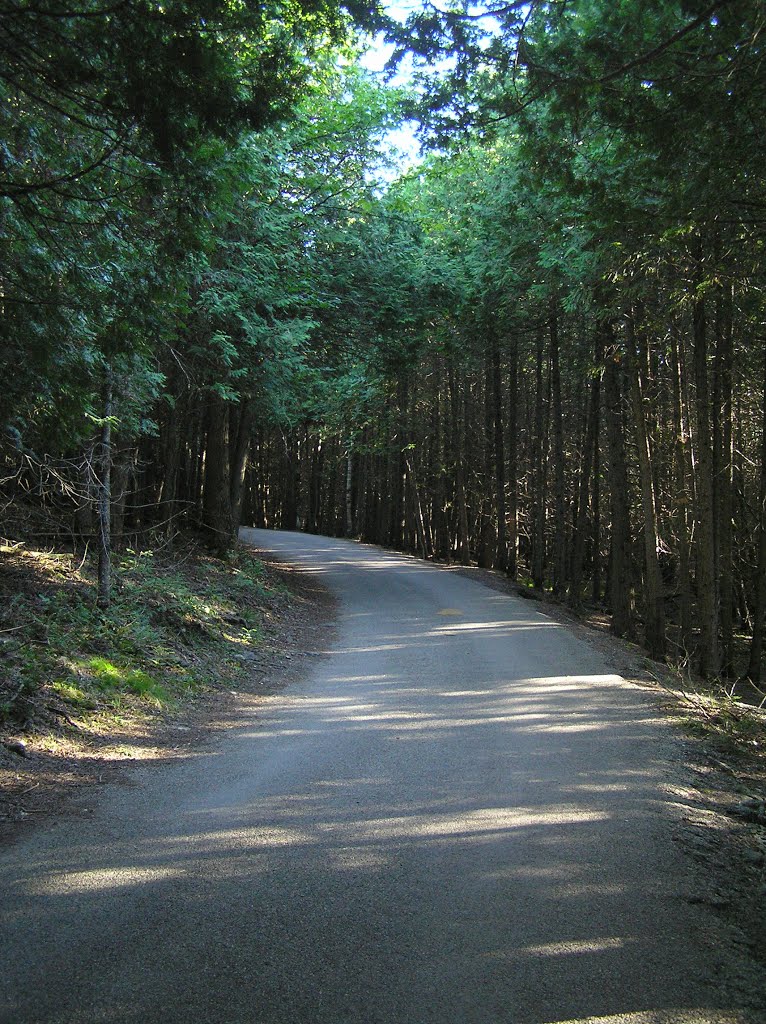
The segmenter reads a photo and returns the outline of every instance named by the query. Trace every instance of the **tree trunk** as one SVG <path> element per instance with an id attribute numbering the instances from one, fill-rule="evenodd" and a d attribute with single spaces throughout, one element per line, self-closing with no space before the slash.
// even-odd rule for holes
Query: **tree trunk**
<path id="1" fill-rule="evenodd" d="M 389 544 L 398 550 L 402 550 L 404 538 L 403 534 L 404 526 L 406 469 L 405 465 L 406 425 L 408 390 L 406 379 L 402 376 L 397 383 L 397 399 L 395 405 L 394 438 L 394 447 L 391 460 L 392 488 L 392 512 L 389 530 Z"/>
<path id="2" fill-rule="evenodd" d="M 604 374 L 604 392 L 610 503 L 611 533 L 611 543 L 609 565 L 609 597 L 612 616 L 612 631 L 619 636 L 633 637 L 631 610 L 630 531 L 628 479 L 622 407 L 621 364 L 613 343 L 611 326 L 604 325 L 605 339 L 608 344 Z"/>
<path id="3" fill-rule="evenodd" d="M 240 406 L 235 440 L 230 455 L 230 498 L 232 525 L 235 537 L 238 529 L 241 524 L 243 491 L 251 444 L 251 434 L 255 418 L 256 404 L 254 398 L 248 398 L 243 401 Z"/>
<path id="4" fill-rule="evenodd" d="M 636 353 L 635 325 L 632 316 L 628 321 L 628 333 L 625 355 L 629 394 L 636 439 L 641 490 L 645 564 L 644 610 L 646 643 L 651 656 L 659 660 L 664 660 L 666 653 L 665 616 L 663 585 L 659 560 L 659 541 L 657 525 L 652 461 Z"/>
<path id="5" fill-rule="evenodd" d="M 429 557 L 429 547 L 426 533 L 425 520 L 419 487 L 411 459 L 406 458 L 406 473 L 409 484 L 410 498 L 417 546 L 417 550 L 424 559 Z"/>
<path id="6" fill-rule="evenodd" d="M 549 320 L 550 364 L 553 426 L 552 435 L 554 481 L 554 543 L 553 566 L 553 594 L 559 598 L 564 593 L 566 586 L 566 544 L 567 528 L 565 504 L 565 476 L 562 408 L 558 324 L 557 318 L 554 314 Z"/>
<path id="7" fill-rule="evenodd" d="M 493 334 L 492 365 L 492 398 L 494 434 L 495 499 L 497 524 L 497 537 L 495 557 L 495 564 L 498 569 L 505 570 L 507 566 L 507 540 L 506 517 L 504 436 L 502 409 L 502 378 L 499 346 L 497 337 Z"/>
<path id="8" fill-rule="evenodd" d="M 679 556 L 678 578 L 679 598 L 679 615 L 682 646 L 685 652 L 691 652 L 693 645 L 692 632 L 693 628 L 691 590 L 689 513 L 693 505 L 690 466 L 691 450 L 684 398 L 683 365 L 677 332 L 674 328 L 671 333 L 671 351 L 673 378 L 674 429 L 676 438 L 674 466 L 675 488 L 675 505 L 674 514 Z"/>
<path id="9" fill-rule="evenodd" d="M 579 609 L 582 604 L 583 574 L 587 535 L 590 485 L 596 445 L 598 444 L 597 427 L 599 416 L 600 394 L 600 376 L 594 376 L 591 384 L 585 437 L 583 446 L 578 505 L 577 524 L 573 543 L 571 576 L 568 600 L 572 608 Z M 600 334 L 596 343 L 600 350 Z"/>
<path id="10" fill-rule="evenodd" d="M 543 393 L 543 333 L 539 328 L 536 335 L 535 392 L 535 449 L 533 455 L 534 473 L 532 523 L 532 578 L 534 587 L 541 590 L 544 586 L 545 556 L 545 488 L 544 477 L 546 464 L 543 411 L 544 400 Z"/>
<path id="11" fill-rule="evenodd" d="M 432 515 L 434 539 L 434 554 L 438 559 L 447 560 L 450 556 L 449 526 L 446 513 L 445 474 L 444 466 L 447 459 L 445 448 L 443 422 L 446 402 L 439 386 L 440 366 L 437 361 L 433 375 L 435 383 L 432 412 L 431 432 L 432 442 L 431 450 L 432 454 L 431 476 L 432 484 Z"/>
<path id="12" fill-rule="evenodd" d="M 113 450 L 111 477 L 111 533 L 113 545 L 115 541 L 119 545 L 124 534 L 125 514 L 130 480 L 134 467 L 134 463 L 137 453 L 135 446 L 116 443 L 112 440 L 112 452 Z M 163 524 L 168 519 L 167 514 L 163 514 L 162 519 Z"/>
<path id="13" fill-rule="evenodd" d="M 696 389 L 697 454 L 697 509 L 696 554 L 697 614 L 700 633 L 698 652 L 698 666 L 701 676 L 714 676 L 719 669 L 718 612 L 716 598 L 713 477 L 707 361 L 706 313 L 704 297 L 698 292 L 693 303 L 694 374 Z"/>
<path id="14" fill-rule="evenodd" d="M 354 487 L 354 465 L 353 440 L 349 438 L 345 455 L 346 470 L 345 477 L 344 505 L 345 521 L 345 535 L 351 538 L 354 534 L 353 499 Z"/>
<path id="15" fill-rule="evenodd" d="M 222 558 L 232 547 L 234 532 L 230 495 L 229 419 L 228 405 L 220 395 L 213 393 L 209 397 L 207 438 L 206 442 L 203 499 L 203 523 L 211 549 Z"/>
<path id="16" fill-rule="evenodd" d="M 601 401 L 596 404 L 594 412 L 594 434 L 593 467 L 591 504 L 592 520 L 591 536 L 592 552 L 592 570 L 591 593 L 594 604 L 598 604 L 601 600 L 602 579 L 601 554 L 601 448 L 600 444 L 601 422 Z M 600 353 L 599 362 L 603 359 L 603 353 Z"/>
<path id="17" fill-rule="evenodd" d="M 279 505 L 275 507 L 272 513 L 275 517 L 279 515 L 278 521 L 280 528 L 289 530 L 308 529 L 309 459 L 309 446 L 308 431 L 304 431 L 302 437 L 296 429 L 287 434 L 281 433 L 281 448 L 285 458 L 278 459 L 283 468 L 283 484 L 279 496 Z"/>
<path id="18" fill-rule="evenodd" d="M 379 476 L 381 491 L 381 495 L 378 506 L 377 542 L 385 546 L 390 545 L 393 498 L 393 473 L 392 468 L 394 439 L 389 436 L 389 430 L 386 428 L 385 439 L 387 450 L 379 456 Z"/>
<path id="19" fill-rule="evenodd" d="M 493 524 L 493 508 L 497 505 L 492 496 L 494 481 L 494 429 L 492 392 L 493 384 L 492 349 L 496 343 L 491 327 L 485 348 L 484 369 L 484 429 L 483 433 L 484 465 L 483 484 L 480 497 L 481 519 L 477 562 L 484 568 L 492 568 L 495 561 L 497 540 Z"/>
<path id="20" fill-rule="evenodd" d="M 81 462 L 78 468 L 79 477 L 77 495 L 77 506 L 74 513 L 74 532 L 78 540 L 83 540 L 86 549 L 94 532 L 94 507 L 97 507 L 98 495 L 97 474 L 95 464 L 98 457 L 97 452 L 100 435 L 100 431 L 83 453 Z"/>
<path id="21" fill-rule="evenodd" d="M 368 522 L 371 456 L 364 451 L 368 431 L 364 429 L 362 433 L 362 451 L 358 454 L 356 464 L 356 514 L 355 533 L 358 538 L 365 539 L 368 531 Z"/>
<path id="22" fill-rule="evenodd" d="M 716 467 L 717 527 L 718 531 L 717 556 L 721 641 L 721 671 L 724 676 L 733 676 L 733 528 L 732 519 L 733 497 L 733 407 L 732 396 L 733 344 L 733 297 L 730 286 L 722 299 L 716 355 L 716 387 L 715 420 L 718 425 L 718 443 L 716 447 Z"/>
<path id="23" fill-rule="evenodd" d="M 509 350 L 508 407 L 508 469 L 509 483 L 508 506 L 508 550 L 507 573 L 513 579 L 517 577 L 518 555 L 518 438 L 517 434 L 518 416 L 518 337 L 514 334 L 511 339 Z"/>
<path id="24" fill-rule="evenodd" d="M 311 533 L 321 533 L 321 524 L 322 507 L 321 503 L 322 495 L 322 482 L 327 442 L 322 439 L 316 439 L 311 446 L 310 472 L 309 483 L 309 529 Z"/>
<path id="25" fill-rule="evenodd" d="M 459 561 L 466 566 L 470 562 L 469 530 L 468 526 L 463 439 L 463 429 L 461 424 L 465 422 L 459 390 L 454 368 L 450 365 L 449 374 L 453 436 L 452 448 L 455 485 L 455 499 L 457 507 L 457 545 Z"/>
<path id="26" fill-rule="evenodd" d="M 755 580 L 755 592 L 753 614 L 753 633 L 750 647 L 747 677 L 757 685 L 761 683 L 761 673 L 764 631 L 766 620 L 766 358 L 764 362 L 763 395 L 763 406 L 761 448 L 760 482 L 759 489 L 757 562 Z"/>
<path id="27" fill-rule="evenodd" d="M 171 536 L 177 527 L 176 516 L 181 480 L 182 446 L 181 428 L 185 403 L 184 392 L 180 396 L 176 396 L 166 409 L 161 431 L 162 484 L 159 499 L 161 503 L 160 519 L 166 533 Z"/>
<path id="28" fill-rule="evenodd" d="M 103 418 L 101 428 L 98 461 L 97 517 L 98 521 L 98 587 L 97 606 L 101 609 L 109 608 L 111 597 L 111 465 L 112 461 L 111 442 L 111 424 L 113 412 L 113 377 L 111 364 L 107 362 L 104 369 L 103 394 Z"/>
<path id="29" fill-rule="evenodd" d="M 186 492 L 187 499 L 193 504 L 196 518 L 204 520 L 202 495 L 203 489 L 204 463 L 208 417 L 208 409 L 206 405 L 201 416 L 195 416 L 189 408 L 186 418 L 186 423 L 188 434 L 188 454 Z"/>

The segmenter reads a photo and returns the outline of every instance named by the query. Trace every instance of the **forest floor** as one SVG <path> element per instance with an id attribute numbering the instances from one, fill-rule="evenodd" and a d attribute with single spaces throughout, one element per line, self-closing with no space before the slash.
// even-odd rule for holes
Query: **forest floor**
<path id="1" fill-rule="evenodd" d="M 228 564 L 212 559 L 192 544 L 170 556 L 129 555 L 120 570 L 121 587 L 113 611 L 99 621 L 92 608 L 93 570 L 68 554 L 6 546 L 0 553 L 0 841 L 12 842 L 49 816 L 64 814 L 86 790 L 124 780 L 132 764 L 181 758 L 226 726 L 234 707 L 243 700 L 275 694 L 303 672 L 313 656 L 328 648 L 335 616 L 334 598 L 317 580 L 241 548 Z M 702 867 L 708 885 L 698 895 L 766 966 L 766 716 L 762 709 L 654 663 L 636 646 L 612 637 L 598 613 L 577 617 L 557 603 L 543 599 L 539 608 L 598 648 L 618 673 L 643 690 L 680 730 L 688 785 L 674 795 L 684 808 L 683 829 L 675 838 Z M 496 571 L 446 565 L 443 570 L 460 574 L 507 593 L 523 591 Z"/>
<path id="2" fill-rule="evenodd" d="M 118 593 L 111 609 L 103 616 L 94 609 L 94 567 L 66 552 L 6 546 L 0 549 L 0 842 L 11 841 L 53 814 L 67 813 L 67 805 L 92 787 L 120 781 L 130 766 L 181 758 L 226 725 L 232 709 L 245 695 L 268 697 L 282 689 L 331 634 L 335 603 L 327 590 L 287 567 L 261 560 L 242 547 L 228 563 L 213 558 L 192 542 L 173 554 L 126 556 L 118 570 Z"/>

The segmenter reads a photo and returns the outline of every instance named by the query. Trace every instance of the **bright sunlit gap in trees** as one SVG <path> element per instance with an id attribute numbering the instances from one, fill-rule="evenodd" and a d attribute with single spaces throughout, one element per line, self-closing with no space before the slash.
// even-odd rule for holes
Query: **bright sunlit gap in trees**
<path id="1" fill-rule="evenodd" d="M 399 127 L 386 133 L 384 140 L 385 154 L 391 165 L 384 170 L 383 177 L 389 180 L 393 180 L 419 164 L 422 158 L 421 148 L 416 136 L 418 125 L 416 121 L 407 121 Z M 389 78 L 386 72 L 386 66 L 391 59 L 395 48 L 393 43 L 386 42 L 384 32 L 378 32 L 372 40 L 368 49 L 360 59 L 361 66 L 376 76 L 389 81 L 393 85 L 412 87 L 413 64 L 410 57 L 406 57 L 393 76 Z M 410 12 L 419 9 L 421 5 L 417 0 L 397 0 L 397 2 L 384 5 L 383 10 L 389 16 L 403 23 Z"/>
<path id="2" fill-rule="evenodd" d="M 392 161 L 384 176 L 389 179 L 421 162 L 425 152 L 456 151 L 469 145 L 471 137 L 488 115 L 481 108 L 508 72 L 508 62 L 503 52 L 512 54 L 511 63 L 518 71 L 517 48 L 532 12 L 529 5 L 512 3 L 495 6 L 466 2 L 434 4 L 423 0 L 403 0 L 383 6 L 382 11 L 398 28 L 378 32 L 361 61 L 362 66 L 391 83 L 411 89 L 416 106 L 420 107 L 420 120 L 414 119 L 387 133 L 385 139 Z M 474 79 L 481 83 L 478 89 L 469 83 Z"/>

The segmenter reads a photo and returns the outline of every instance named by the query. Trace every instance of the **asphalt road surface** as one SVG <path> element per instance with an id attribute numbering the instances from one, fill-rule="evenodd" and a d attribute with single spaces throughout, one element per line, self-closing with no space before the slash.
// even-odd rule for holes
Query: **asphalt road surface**
<path id="1" fill-rule="evenodd" d="M 181 762 L 135 770 L 132 785 L 105 788 L 90 820 L 63 816 L 0 854 L 0 1021 L 22 1024 L 559 1024 L 585 1020 L 654 1024 L 745 1021 L 722 982 L 721 956 L 712 912 L 687 901 L 689 863 L 671 839 L 675 739 L 640 692 L 611 673 L 594 650 L 529 604 L 442 569 L 366 546 L 297 534 L 244 531 L 245 538 L 322 577 L 339 598 L 339 625 L 329 655 L 309 660 L 307 674 L 247 721 Z"/>

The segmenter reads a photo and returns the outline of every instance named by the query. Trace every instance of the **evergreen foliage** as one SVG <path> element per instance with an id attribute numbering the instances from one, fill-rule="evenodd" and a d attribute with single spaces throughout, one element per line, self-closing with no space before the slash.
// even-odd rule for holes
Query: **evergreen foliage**
<path id="1" fill-rule="evenodd" d="M 62 521 L 82 539 L 93 535 L 95 499 L 110 466 L 113 541 L 201 526 L 217 552 L 227 552 L 240 522 L 351 535 L 441 559 L 477 560 L 571 603 L 606 610 L 617 633 L 643 639 L 653 656 L 693 657 L 704 674 L 760 673 L 764 608 L 764 227 L 766 223 L 764 9 L 756 0 L 640 0 L 425 5 L 402 25 L 361 7 L 343 11 L 328 2 L 221 5 L 214 0 L 74 5 L 3 0 L 0 34 L 0 243 L 6 536 L 63 533 Z M 359 69 L 351 17 L 365 27 L 381 26 L 418 69 L 413 92 L 385 87 Z M 381 179 L 383 133 L 415 111 L 433 150 L 416 169 L 387 184 Z"/>

